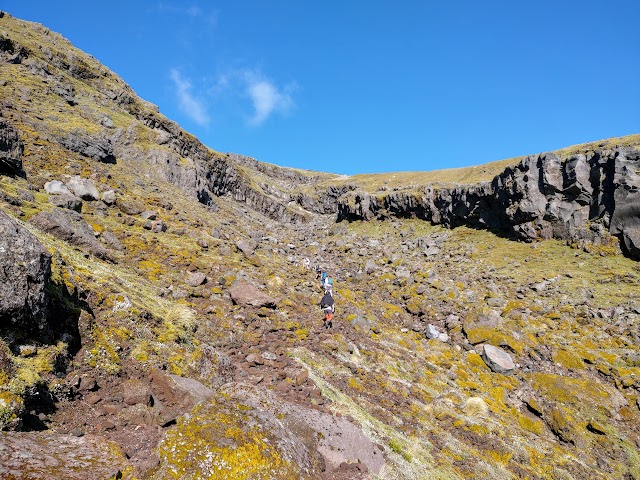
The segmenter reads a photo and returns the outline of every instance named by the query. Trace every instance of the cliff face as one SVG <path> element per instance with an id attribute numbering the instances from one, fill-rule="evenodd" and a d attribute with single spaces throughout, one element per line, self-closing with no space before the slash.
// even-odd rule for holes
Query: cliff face
<path id="1" fill-rule="evenodd" d="M 2 97 L 1 112 L 6 119 L 0 120 L 0 170 L 5 171 L 20 170 L 19 159 L 23 135 L 37 131 L 37 138 L 26 139 L 52 150 L 59 149 L 107 164 L 127 162 L 140 168 L 140 174 L 149 174 L 172 183 L 204 204 L 215 209 L 215 198 L 226 195 L 278 221 L 296 223 L 308 220 L 308 213 L 297 205 L 290 209 L 289 202 L 296 202 L 289 194 L 291 189 L 318 180 L 327 174 L 310 174 L 261 163 L 244 156 L 215 152 L 161 114 L 156 106 L 139 98 L 131 88 L 116 75 L 91 57 L 73 47 L 66 39 L 40 25 L 21 21 L 5 15 L 0 41 L 0 60 L 6 67 L 6 75 L 1 79 Z M 263 182 L 256 182 L 256 178 L 265 178 Z"/>
<path id="2" fill-rule="evenodd" d="M 508 168 L 489 183 L 436 189 L 428 186 L 418 192 L 394 192 L 383 195 L 372 195 L 359 190 L 351 191 L 338 200 L 338 220 L 348 220 L 397 217 L 408 218 L 414 217 L 451 227 L 463 225 L 504 233 L 526 241 L 537 239 L 555 238 L 576 241 L 584 240 L 596 243 L 609 243 L 611 236 L 618 236 L 623 249 L 635 258 L 640 258 L 640 151 L 628 147 L 571 156 L 563 162 L 556 154 L 550 153 L 527 157 L 513 168 Z"/>

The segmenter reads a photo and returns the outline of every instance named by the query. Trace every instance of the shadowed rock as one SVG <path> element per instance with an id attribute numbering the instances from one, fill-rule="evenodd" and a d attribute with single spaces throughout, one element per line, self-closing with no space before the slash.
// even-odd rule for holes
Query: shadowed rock
<path id="1" fill-rule="evenodd" d="M 45 248 L 34 236 L 0 209 L 0 328 L 14 330 L 20 334 L 37 333 L 41 335 L 47 333 L 47 298 L 45 292 L 45 287 L 51 275 L 51 257 Z"/>
<path id="2" fill-rule="evenodd" d="M 82 178 L 79 176 L 74 176 L 66 184 L 69 190 L 77 196 L 84 200 L 93 201 L 100 199 L 100 193 L 91 179 Z"/>
<path id="3" fill-rule="evenodd" d="M 111 140 L 105 136 L 100 134 L 93 136 L 89 136 L 85 131 L 76 131 L 63 138 L 61 141 L 62 146 L 72 151 L 100 162 L 112 164 L 116 163 Z"/>
<path id="4" fill-rule="evenodd" d="M 109 259 L 107 249 L 96 240 L 93 229 L 85 222 L 81 214 L 71 210 L 57 208 L 49 212 L 40 212 L 31 218 L 30 222 L 38 228 L 82 249 L 87 252 L 92 254 L 101 259 Z"/>
<path id="5" fill-rule="evenodd" d="M 58 207 L 75 211 L 79 213 L 81 212 L 83 203 L 81 199 L 75 195 L 69 194 L 60 194 L 58 195 L 50 195 L 48 198 L 49 203 L 53 205 Z"/>
<path id="6" fill-rule="evenodd" d="M 20 176 L 25 176 L 22 167 L 22 154 L 24 150 L 24 146 L 19 137 L 17 130 L 15 129 L 3 119 L 0 119 L 0 173 L 16 174 Z"/>

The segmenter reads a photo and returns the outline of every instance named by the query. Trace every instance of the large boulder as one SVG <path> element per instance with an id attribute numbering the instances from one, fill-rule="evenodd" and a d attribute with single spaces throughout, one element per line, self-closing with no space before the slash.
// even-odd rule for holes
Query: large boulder
<path id="1" fill-rule="evenodd" d="M 66 185 L 71 192 L 77 196 L 84 200 L 93 201 L 100 199 L 100 193 L 91 179 L 82 178 L 79 176 L 74 176 L 69 180 L 68 180 Z"/>
<path id="2" fill-rule="evenodd" d="M 81 199 L 75 195 L 69 194 L 60 194 L 58 195 L 50 195 L 48 198 L 49 203 L 55 206 L 62 208 L 73 210 L 77 212 L 81 212 L 83 203 Z"/>
<path id="3" fill-rule="evenodd" d="M 152 478 L 158 480 L 172 475 L 181 478 L 237 478 L 302 479 L 333 478 L 325 476 L 349 465 L 363 465 L 362 470 L 377 476 L 384 464 L 383 452 L 364 435 L 361 430 L 345 418 L 337 418 L 329 414 L 283 401 L 272 392 L 243 384 L 228 384 L 207 401 L 197 405 L 189 415 L 179 419 L 176 427 L 168 431 L 158 448 L 161 461 L 160 465 Z M 355 472 L 354 478 L 362 478 L 359 472 Z"/>
<path id="4" fill-rule="evenodd" d="M 62 181 L 58 180 L 47 181 L 44 185 L 45 192 L 51 195 L 70 195 L 71 193 L 67 186 Z"/>
<path id="5" fill-rule="evenodd" d="M 30 218 L 30 222 L 38 228 L 82 249 L 88 253 L 90 253 L 101 259 L 110 259 L 106 248 L 96 240 L 93 229 L 85 222 L 81 214 L 67 209 L 56 208 L 51 211 L 42 211 Z"/>
<path id="6" fill-rule="evenodd" d="M 24 175 L 22 167 L 22 154 L 24 150 L 24 146 L 19 137 L 17 130 L 15 129 L 3 119 L 0 118 L 0 174 L 6 173 Z"/>
<path id="7" fill-rule="evenodd" d="M 45 287 L 51 275 L 51 256 L 44 247 L 33 235 L 0 209 L 0 330 L 4 334 L 10 332 L 14 335 L 20 336 L 33 334 L 46 336 L 48 332 L 47 317 L 47 296 L 45 292 Z"/>
<path id="8" fill-rule="evenodd" d="M 246 280 L 238 280 L 231 285 L 229 292 L 234 303 L 238 305 L 256 307 L 276 308 L 276 304 L 275 300 Z"/>
<path id="9" fill-rule="evenodd" d="M 122 478 L 123 473 L 131 469 L 131 465 L 116 445 L 99 436 L 89 435 L 78 437 L 40 432 L 0 432 L 0 477 L 15 480 L 24 480 L 52 478 L 63 478 L 67 480 L 103 479 Z"/>
<path id="10" fill-rule="evenodd" d="M 305 445 L 310 452 L 316 451 L 323 457 L 325 470 L 329 472 L 337 469 L 343 463 L 365 465 L 370 473 L 377 474 L 385 463 L 382 450 L 369 439 L 359 428 L 346 418 L 334 416 L 330 414 L 281 400 L 272 393 L 246 385 L 233 385 L 229 384 L 221 390 L 226 394 L 257 410 L 265 410 L 281 420 L 287 430 L 293 432 Z"/>

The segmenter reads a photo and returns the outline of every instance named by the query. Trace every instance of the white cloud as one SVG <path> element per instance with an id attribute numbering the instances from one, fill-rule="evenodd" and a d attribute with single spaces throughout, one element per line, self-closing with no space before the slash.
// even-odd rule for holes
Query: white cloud
<path id="1" fill-rule="evenodd" d="M 252 116 L 249 121 L 250 125 L 258 126 L 265 122 L 273 113 L 287 114 L 296 106 L 291 95 L 294 88 L 291 85 L 280 90 L 271 82 L 252 72 L 245 72 L 244 77 L 246 84 L 246 93 L 250 98 L 252 102 L 254 111 Z"/>
<path id="2" fill-rule="evenodd" d="M 191 84 L 189 80 L 183 77 L 181 73 L 176 69 L 172 69 L 170 73 L 171 78 L 175 85 L 178 104 L 181 111 L 197 124 L 202 126 L 206 126 L 210 123 L 210 118 L 203 102 L 195 97 L 191 92 Z"/>
<path id="3" fill-rule="evenodd" d="M 198 20 L 203 22 L 214 28 L 217 27 L 219 12 L 218 10 L 203 8 L 195 2 L 187 5 L 181 4 L 175 5 L 170 2 L 165 2 L 161 1 L 156 4 L 155 9 L 159 12 L 172 15 L 179 15 L 188 17 L 194 20 Z"/>

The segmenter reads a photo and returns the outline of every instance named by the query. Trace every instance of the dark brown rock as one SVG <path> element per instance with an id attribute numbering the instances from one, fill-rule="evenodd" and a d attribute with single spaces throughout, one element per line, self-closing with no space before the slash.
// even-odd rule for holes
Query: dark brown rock
<path id="1" fill-rule="evenodd" d="M 138 380 L 129 380 L 123 383 L 123 400 L 126 405 L 134 405 L 138 404 L 149 405 L 152 403 L 151 390 L 148 385 Z"/>

